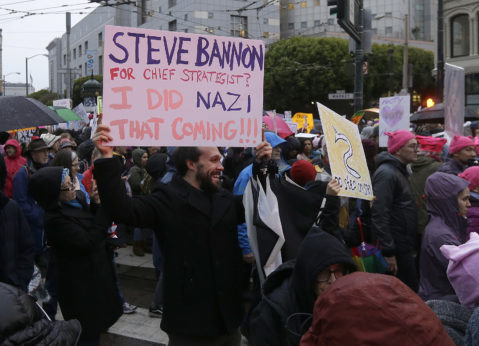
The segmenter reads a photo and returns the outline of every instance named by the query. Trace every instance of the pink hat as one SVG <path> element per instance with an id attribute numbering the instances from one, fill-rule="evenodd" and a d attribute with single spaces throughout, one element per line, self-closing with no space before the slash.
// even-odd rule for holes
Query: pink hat
<path id="1" fill-rule="evenodd" d="M 473 146 L 475 147 L 474 143 L 470 137 L 460 136 L 454 136 L 450 144 L 449 148 L 449 152 L 450 154 L 454 154 L 465 148 L 469 146 Z"/>
<path id="2" fill-rule="evenodd" d="M 444 145 L 447 141 L 445 138 L 436 138 L 428 136 L 423 136 L 417 135 L 416 138 L 419 144 L 419 148 L 421 151 L 436 152 L 441 152 Z"/>
<path id="3" fill-rule="evenodd" d="M 415 138 L 415 135 L 410 132 L 411 131 L 403 130 L 397 130 L 392 133 L 388 132 L 384 133 L 389 136 L 388 143 L 388 152 L 392 154 L 396 153 L 398 150 L 410 140 Z"/>
<path id="4" fill-rule="evenodd" d="M 479 235 L 473 231 L 470 235 L 470 240 L 463 244 L 458 246 L 452 245 L 444 245 L 440 247 L 442 254 L 450 261 L 447 270 L 447 276 L 459 299 L 460 303 L 471 309 L 473 309 L 479 305 L 479 272 L 477 269 L 477 263 L 479 263 Z"/>
<path id="5" fill-rule="evenodd" d="M 473 166 L 468 168 L 463 172 L 457 175 L 460 177 L 466 180 L 470 183 L 469 188 L 470 190 L 474 190 L 479 184 L 479 166 Z"/>

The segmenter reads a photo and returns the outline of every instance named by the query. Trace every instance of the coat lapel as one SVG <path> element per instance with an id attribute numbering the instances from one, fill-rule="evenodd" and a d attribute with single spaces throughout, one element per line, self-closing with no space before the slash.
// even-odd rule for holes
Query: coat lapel
<path id="1" fill-rule="evenodd" d="M 231 209 L 231 204 L 233 199 L 224 191 L 221 190 L 215 194 L 213 198 L 212 209 L 213 210 L 211 227 L 213 228 L 223 217 L 225 213 Z"/>

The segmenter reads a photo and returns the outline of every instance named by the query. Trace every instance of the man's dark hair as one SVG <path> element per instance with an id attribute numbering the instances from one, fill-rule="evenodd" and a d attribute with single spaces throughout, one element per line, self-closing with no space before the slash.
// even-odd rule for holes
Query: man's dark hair
<path id="1" fill-rule="evenodd" d="M 175 151 L 173 155 L 173 160 L 175 164 L 178 174 L 183 177 L 187 173 L 188 169 L 186 161 L 189 160 L 193 162 L 197 162 L 202 152 L 196 147 L 178 147 Z"/>

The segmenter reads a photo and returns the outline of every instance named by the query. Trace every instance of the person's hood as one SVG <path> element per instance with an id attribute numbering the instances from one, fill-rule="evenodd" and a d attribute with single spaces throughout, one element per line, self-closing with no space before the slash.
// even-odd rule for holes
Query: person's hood
<path id="1" fill-rule="evenodd" d="M 22 152 L 20 145 L 17 140 L 13 139 L 9 139 L 5 144 L 4 146 L 4 150 L 7 146 L 12 146 L 16 148 L 16 152 L 14 158 L 14 159 L 19 158 Z M 4 156 L 8 159 L 9 159 L 8 156 Z"/>
<path id="2" fill-rule="evenodd" d="M 283 139 L 279 136 L 273 132 L 265 132 L 265 138 L 268 143 L 274 148 L 284 143 L 287 143 L 287 141 Z"/>
<path id="3" fill-rule="evenodd" d="M 41 207 L 45 210 L 50 209 L 57 204 L 58 198 L 60 193 L 62 177 L 63 167 L 57 166 L 53 167 L 47 167 L 40 169 L 34 174 L 33 174 L 29 180 L 28 186 L 29 192 Z"/>
<path id="4" fill-rule="evenodd" d="M 418 345 L 451 346 L 455 345 L 445 330 L 441 322 L 431 309 L 425 304 L 419 296 L 394 276 L 357 272 L 343 277 L 334 282 L 317 300 L 314 307 L 313 321 L 311 327 L 301 340 L 301 346 L 371 345 L 382 345 L 395 346 Z"/>
<path id="5" fill-rule="evenodd" d="M 469 186 L 469 182 L 455 175 L 441 172 L 436 172 L 429 177 L 426 181 L 424 193 L 425 191 L 427 202 L 427 210 L 430 214 L 438 216 L 444 219 L 445 223 L 452 227 L 455 225 L 459 210 L 458 205 L 458 194 L 463 190 Z"/>
<path id="6" fill-rule="evenodd" d="M 281 160 L 276 161 L 276 164 L 280 173 L 284 172 L 290 169 L 292 167 L 288 164 L 287 164 L 284 158 L 284 152 L 288 149 L 289 143 L 283 139 L 279 136 L 272 132 L 265 132 L 265 138 L 268 143 L 273 147 L 271 148 L 280 147 L 281 149 Z M 252 151 L 253 153 L 253 149 L 252 147 Z"/>
<path id="7" fill-rule="evenodd" d="M 311 231 L 303 240 L 297 257 L 291 282 L 292 286 L 291 288 L 294 292 L 299 311 L 305 313 L 312 313 L 313 308 L 316 297 L 314 293 L 314 285 L 318 274 L 330 265 L 341 263 L 349 267 L 351 271 L 356 271 L 356 266 L 352 258 L 351 254 L 341 242 L 333 236 L 323 231 Z"/>
<path id="8" fill-rule="evenodd" d="M 376 167 L 378 168 L 383 164 L 387 163 L 392 165 L 398 169 L 404 174 L 408 174 L 407 173 L 406 165 L 404 164 L 397 158 L 393 155 L 387 152 L 382 152 L 377 155 L 376 162 Z"/>
<path id="9" fill-rule="evenodd" d="M 424 155 L 418 155 L 418 157 L 416 161 L 412 163 L 411 164 L 411 168 L 412 172 L 416 172 L 421 170 L 422 169 L 426 166 L 428 166 L 432 163 L 438 162 L 439 161 L 431 157 Z"/>
<path id="10" fill-rule="evenodd" d="M 146 164 L 145 168 L 147 172 L 153 179 L 155 181 L 161 178 L 166 172 L 166 163 L 168 159 L 168 154 L 158 153 L 149 158 Z"/>
<path id="11" fill-rule="evenodd" d="M 139 148 L 132 150 L 132 155 L 133 163 L 141 168 L 143 168 L 142 164 L 141 163 L 141 159 L 144 154 L 146 151 L 140 148 Z"/>
<path id="12" fill-rule="evenodd" d="M 92 161 L 91 160 L 92 153 L 93 151 L 95 146 L 92 140 L 90 139 L 84 141 L 78 146 L 77 150 L 78 156 L 80 161 L 85 160 L 88 162 Z"/>

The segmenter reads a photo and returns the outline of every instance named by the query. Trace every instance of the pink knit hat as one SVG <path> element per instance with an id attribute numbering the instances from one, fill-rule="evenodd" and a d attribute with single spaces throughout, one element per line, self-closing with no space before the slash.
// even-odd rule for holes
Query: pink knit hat
<path id="1" fill-rule="evenodd" d="M 479 272 L 477 269 L 477 263 L 479 263 L 479 235 L 473 231 L 470 235 L 470 240 L 463 244 L 458 246 L 452 245 L 444 245 L 440 247 L 442 254 L 450 261 L 447 270 L 447 276 L 457 295 L 461 304 L 471 309 L 473 309 L 479 305 Z"/>
<path id="2" fill-rule="evenodd" d="M 405 130 L 397 130 L 392 133 L 388 132 L 384 133 L 389 136 L 388 143 L 388 152 L 392 154 L 396 153 L 398 150 L 410 140 L 414 138 L 416 136 L 409 131 Z"/>
<path id="3" fill-rule="evenodd" d="M 469 188 L 470 190 L 474 190 L 479 184 L 479 166 L 473 166 L 468 168 L 464 171 L 462 173 L 458 174 L 458 176 L 466 180 L 470 183 Z"/>
<path id="4" fill-rule="evenodd" d="M 471 138 L 463 136 L 454 136 L 450 144 L 449 148 L 449 152 L 450 154 L 454 154 L 458 152 L 464 148 L 469 146 L 473 146 L 475 147 L 474 143 Z"/>

